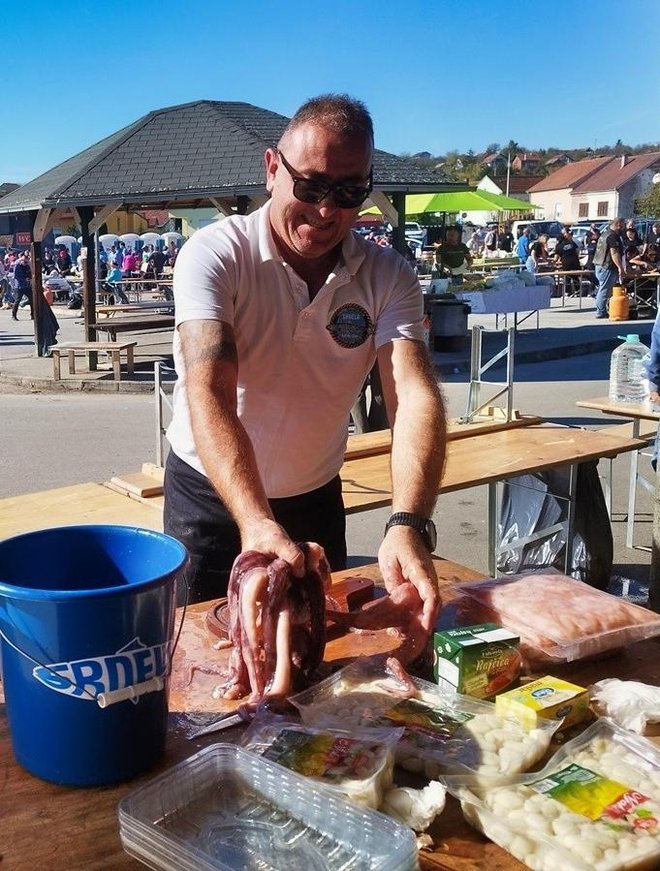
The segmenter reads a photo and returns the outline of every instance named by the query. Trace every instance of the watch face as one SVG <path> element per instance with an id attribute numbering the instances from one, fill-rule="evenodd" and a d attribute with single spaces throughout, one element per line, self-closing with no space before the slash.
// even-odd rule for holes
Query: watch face
<path id="1" fill-rule="evenodd" d="M 435 524 L 430 519 L 426 524 L 425 530 L 428 541 L 429 547 L 431 552 L 435 551 L 437 543 L 437 534 Z"/>

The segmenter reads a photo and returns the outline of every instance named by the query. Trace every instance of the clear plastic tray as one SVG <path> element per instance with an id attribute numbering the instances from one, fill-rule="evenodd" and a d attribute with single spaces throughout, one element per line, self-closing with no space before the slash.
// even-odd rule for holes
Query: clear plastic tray
<path id="1" fill-rule="evenodd" d="M 499 783 L 507 781 L 530 768 L 543 757 L 559 724 L 551 721 L 541 721 L 536 727 L 527 727 L 517 720 L 497 716 L 494 704 L 447 691 L 429 682 L 413 678 L 417 693 L 413 698 L 402 697 L 400 685 L 387 673 L 381 660 L 363 657 L 317 685 L 289 699 L 300 710 L 303 721 L 311 726 L 391 728 L 405 727 L 405 731 L 396 748 L 396 764 L 447 784 L 456 776 L 473 778 L 476 783 Z"/>
<path id="2" fill-rule="evenodd" d="M 281 766 L 234 745 L 216 744 L 204 749 L 123 799 L 119 805 L 120 836 L 125 850 L 154 869 L 169 871 L 287 871 L 298 868 L 307 871 L 406 871 L 418 868 L 416 842 L 411 830 L 381 814 L 356 806 Z"/>
<path id="3" fill-rule="evenodd" d="M 503 577 L 482 582 L 456 586 L 463 598 L 458 602 L 458 613 L 465 624 L 488 620 L 499 623 L 520 636 L 523 659 L 527 667 L 546 666 L 595 656 L 660 634 L 660 616 L 649 610 L 598 590 L 552 569 Z"/>
<path id="4" fill-rule="evenodd" d="M 534 871 L 656 871 L 660 866 L 660 750 L 650 742 L 623 730 L 607 720 L 599 720 L 557 752 L 541 771 L 520 777 L 515 783 L 478 791 L 468 784 L 461 786 L 457 780 L 448 788 L 461 802 L 466 820 Z"/>
<path id="5" fill-rule="evenodd" d="M 344 798 L 377 810 L 381 803 L 385 791 L 391 787 L 394 763 L 394 748 L 403 734 L 403 729 L 355 729 L 349 730 L 310 727 L 290 718 L 275 715 L 257 716 L 242 737 L 242 746 L 321 784 Z"/>

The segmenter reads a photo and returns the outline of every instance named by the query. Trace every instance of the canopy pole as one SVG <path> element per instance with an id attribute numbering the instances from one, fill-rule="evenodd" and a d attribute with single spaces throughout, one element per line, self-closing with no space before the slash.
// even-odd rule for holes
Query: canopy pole
<path id="1" fill-rule="evenodd" d="M 90 224 L 94 217 L 94 208 L 89 206 L 79 207 L 80 222 L 82 242 L 83 295 L 85 342 L 97 342 L 97 334 L 91 325 L 95 323 L 96 319 L 96 257 L 94 251 L 94 238 L 90 231 Z M 97 363 L 97 354 L 92 351 L 89 355 L 89 370 L 95 370 Z"/>

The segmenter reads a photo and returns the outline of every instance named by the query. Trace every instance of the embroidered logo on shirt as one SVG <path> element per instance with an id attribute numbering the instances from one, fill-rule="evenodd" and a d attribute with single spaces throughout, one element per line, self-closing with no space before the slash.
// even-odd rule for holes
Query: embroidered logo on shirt
<path id="1" fill-rule="evenodd" d="M 375 330 L 374 325 L 367 311 L 359 305 L 354 303 L 348 303 L 341 306 L 333 313 L 329 323 L 326 327 L 337 344 L 344 348 L 355 348 L 365 343 L 369 336 L 373 334 Z"/>

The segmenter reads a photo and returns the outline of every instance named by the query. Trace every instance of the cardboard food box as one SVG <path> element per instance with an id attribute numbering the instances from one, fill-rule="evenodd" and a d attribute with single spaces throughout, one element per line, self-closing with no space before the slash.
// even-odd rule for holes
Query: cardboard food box
<path id="1" fill-rule="evenodd" d="M 518 636 L 508 630 L 493 623 L 487 623 L 438 631 L 434 634 L 434 676 L 438 685 L 446 689 L 481 699 L 487 699 L 503 691 L 518 685 L 521 665 Z"/>
<path id="2" fill-rule="evenodd" d="M 589 711 L 589 693 L 587 689 L 554 677 L 548 676 L 531 682 L 523 686 L 498 695 L 496 699 L 496 713 L 502 716 L 514 716 L 524 724 L 535 728 L 539 718 L 561 720 L 563 729 L 581 722 L 587 718 Z"/>

